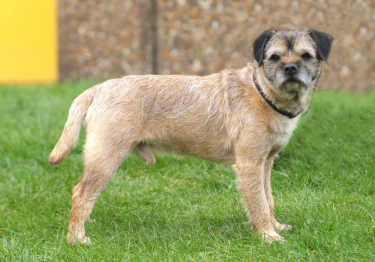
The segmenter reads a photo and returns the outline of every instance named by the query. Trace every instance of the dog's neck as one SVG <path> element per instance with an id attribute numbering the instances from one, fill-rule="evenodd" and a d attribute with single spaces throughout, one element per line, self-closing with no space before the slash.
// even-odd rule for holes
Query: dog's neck
<path id="1" fill-rule="evenodd" d="M 263 69 L 256 66 L 253 79 L 255 87 L 256 87 L 266 103 L 279 113 L 290 118 L 293 118 L 299 115 L 307 112 L 314 90 L 314 88 L 310 87 L 303 92 L 295 93 L 287 93 L 280 90 L 275 89 L 271 82 L 264 76 Z"/>
<path id="2" fill-rule="evenodd" d="M 276 111 L 280 114 L 281 114 L 288 117 L 288 118 L 292 119 L 298 116 L 302 111 L 299 112 L 295 114 L 295 113 L 285 110 L 282 108 L 280 108 L 277 106 L 269 99 L 267 97 L 260 86 L 256 78 L 255 73 L 253 76 L 253 81 L 257 89 L 263 98 L 268 104 L 270 106 Z"/>

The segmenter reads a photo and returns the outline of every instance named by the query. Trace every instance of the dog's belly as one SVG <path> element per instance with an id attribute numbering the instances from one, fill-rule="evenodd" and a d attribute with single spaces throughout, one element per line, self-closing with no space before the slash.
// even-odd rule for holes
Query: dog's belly
<path id="1" fill-rule="evenodd" d="M 198 123 L 185 123 L 181 121 L 172 123 L 163 121 L 156 123 L 150 120 L 148 127 L 144 130 L 142 143 L 151 147 L 153 151 L 182 156 L 187 155 L 194 156 L 206 160 L 214 162 L 233 164 L 235 161 L 235 154 L 233 145 L 230 141 L 226 129 L 222 127 L 220 128 L 214 125 L 208 126 L 199 125 Z"/>
<path id="2" fill-rule="evenodd" d="M 160 152 L 177 156 L 186 156 L 184 155 L 194 156 L 208 161 L 220 163 L 233 164 L 235 163 L 235 155 L 233 147 L 226 146 L 221 143 L 220 142 L 216 144 L 211 142 L 209 143 L 200 143 L 200 141 L 195 141 L 185 138 L 179 138 L 175 137 L 168 140 L 158 140 L 143 142 L 142 141 L 143 145 L 150 147 L 154 152 Z"/>
<path id="3" fill-rule="evenodd" d="M 183 156 L 185 155 L 194 156 L 199 158 L 205 160 L 218 163 L 233 164 L 235 163 L 235 155 L 233 151 L 234 150 L 225 150 L 225 151 L 221 149 L 213 151 L 214 152 L 205 152 L 193 150 L 190 149 L 192 148 L 186 148 L 186 150 L 182 151 L 178 148 L 170 147 L 163 147 L 162 150 L 167 153 L 174 155 L 179 155 Z"/>

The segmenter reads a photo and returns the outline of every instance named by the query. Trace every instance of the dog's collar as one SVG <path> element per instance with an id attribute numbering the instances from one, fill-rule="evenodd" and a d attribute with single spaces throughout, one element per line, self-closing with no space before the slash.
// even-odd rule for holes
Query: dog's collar
<path id="1" fill-rule="evenodd" d="M 301 112 L 301 111 L 296 114 L 293 113 L 277 107 L 273 102 L 266 97 L 260 86 L 257 81 L 255 74 L 253 74 L 253 80 L 256 87 L 259 92 L 263 98 L 267 103 L 270 106 L 276 111 L 281 114 L 288 117 L 290 119 L 292 119 L 298 116 Z"/>

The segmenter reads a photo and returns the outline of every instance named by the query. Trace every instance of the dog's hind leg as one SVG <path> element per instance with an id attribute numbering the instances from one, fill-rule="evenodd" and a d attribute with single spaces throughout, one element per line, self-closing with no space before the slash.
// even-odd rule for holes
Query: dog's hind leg
<path id="1" fill-rule="evenodd" d="M 279 223 L 275 218 L 274 215 L 274 200 L 272 195 L 271 182 L 271 172 L 275 158 L 271 157 L 266 160 L 264 164 L 264 184 L 265 192 L 270 211 L 270 215 L 271 221 L 275 228 L 276 229 L 282 231 L 289 231 L 293 228 L 291 226 Z"/>
<path id="2" fill-rule="evenodd" d="M 92 210 L 95 201 L 114 173 L 128 153 L 136 146 L 136 141 L 121 133 L 122 137 L 116 136 L 116 132 L 111 132 L 107 130 L 102 130 L 99 132 L 88 132 L 85 148 L 85 165 L 84 172 L 79 183 L 73 188 L 72 207 L 70 215 L 69 228 L 69 232 L 67 238 L 69 242 L 73 243 L 77 240 L 82 243 L 90 243 L 90 239 L 85 236 L 85 232 L 84 225 Z"/>

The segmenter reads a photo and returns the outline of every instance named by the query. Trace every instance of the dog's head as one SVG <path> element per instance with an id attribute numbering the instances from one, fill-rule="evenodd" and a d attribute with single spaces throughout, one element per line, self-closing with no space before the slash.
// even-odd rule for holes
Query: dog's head
<path id="1" fill-rule="evenodd" d="M 263 66 L 263 71 L 265 76 L 273 85 L 275 89 L 290 93 L 298 93 L 306 91 L 320 76 L 321 68 L 320 61 L 327 61 L 332 46 L 333 38 L 329 35 L 312 29 L 308 29 L 304 31 L 276 31 L 274 28 L 266 31 L 257 38 L 253 45 L 253 50 L 254 56 L 260 67 Z"/>

